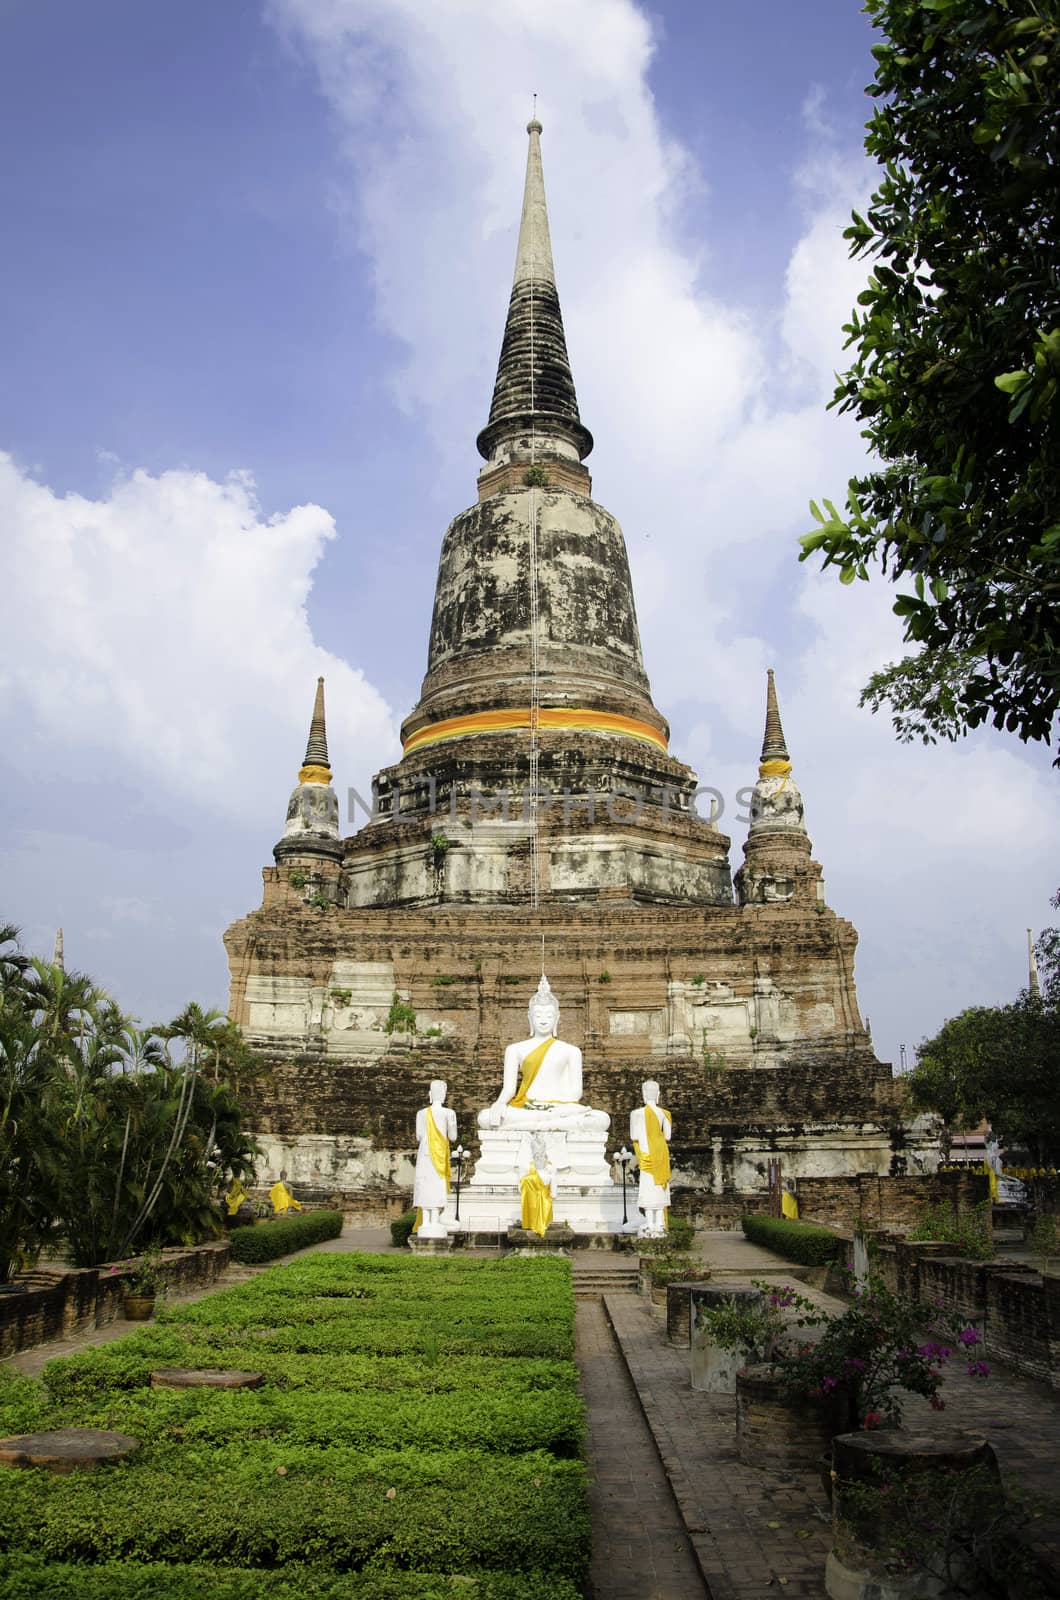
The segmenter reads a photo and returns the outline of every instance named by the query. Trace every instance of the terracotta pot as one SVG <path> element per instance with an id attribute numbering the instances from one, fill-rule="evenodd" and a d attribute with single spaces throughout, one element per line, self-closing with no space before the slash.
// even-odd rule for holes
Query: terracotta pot
<path id="1" fill-rule="evenodd" d="M 149 1320 L 153 1315 L 155 1304 L 155 1297 L 151 1296 L 126 1293 L 123 1297 L 123 1309 L 126 1320 L 143 1321 Z"/>

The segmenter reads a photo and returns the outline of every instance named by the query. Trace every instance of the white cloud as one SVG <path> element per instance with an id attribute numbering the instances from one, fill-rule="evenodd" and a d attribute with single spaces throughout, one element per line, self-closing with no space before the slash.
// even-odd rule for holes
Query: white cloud
<path id="1" fill-rule="evenodd" d="M 938 1024 L 947 1009 L 1021 981 L 1009 957 L 1011 934 L 1045 910 L 1057 806 L 1044 763 L 989 735 L 953 749 L 899 748 L 886 722 L 856 708 L 867 672 L 901 650 L 886 586 L 841 590 L 832 577 L 797 567 L 795 538 L 809 526 L 809 498 L 839 497 L 865 460 L 855 424 L 824 409 L 834 371 L 846 365 L 841 331 L 868 269 L 849 260 L 841 232 L 875 180 L 856 135 L 845 145 L 829 126 L 826 96 L 807 83 L 804 150 L 792 152 L 791 192 L 801 224 L 769 316 L 754 321 L 711 289 L 708 254 L 694 255 L 675 228 L 692 188 L 711 184 L 712 152 L 701 174 L 668 132 L 648 86 L 652 25 L 633 0 L 506 0 L 271 0 L 270 15 L 307 46 L 343 132 L 355 180 L 349 215 L 376 274 L 378 318 L 408 349 L 397 386 L 441 449 L 467 452 L 470 489 L 473 433 L 485 418 L 514 254 L 529 89 L 538 90 L 558 278 L 583 418 L 596 435 L 595 490 L 626 526 L 647 664 L 661 708 L 677 710 L 676 744 L 694 762 L 710 751 L 701 776 L 730 794 L 753 778 L 762 721 L 765 665 L 775 665 L 811 829 L 841 910 L 863 928 L 862 992 L 884 1054 Z"/>
<path id="2" fill-rule="evenodd" d="M 248 476 L 234 473 L 224 484 L 189 470 L 118 475 L 103 499 L 56 494 L 0 452 L 0 523 L 5 529 L 6 581 L 0 594 L 6 665 L 0 683 L 0 711 L 19 734 L 8 734 L 7 753 L 18 768 L 56 780 L 94 776 L 103 763 L 118 790 L 143 789 L 163 813 L 178 817 L 188 802 L 211 814 L 282 823 L 284 802 L 302 756 L 317 675 L 326 676 L 332 761 L 339 772 L 392 755 L 396 748 L 392 717 L 380 695 L 361 673 L 314 644 L 305 609 L 315 567 L 335 529 L 330 515 L 313 504 L 263 518 Z M 131 915 L 132 901 L 110 906 L 114 917 Z"/>

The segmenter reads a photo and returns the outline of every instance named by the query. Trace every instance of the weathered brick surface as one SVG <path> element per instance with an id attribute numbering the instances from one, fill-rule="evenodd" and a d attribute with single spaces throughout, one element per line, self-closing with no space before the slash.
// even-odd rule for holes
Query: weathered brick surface
<path id="1" fill-rule="evenodd" d="M 114 1263 L 88 1269 L 50 1269 L 21 1274 L 16 1281 L 26 1286 L 26 1293 L 0 1295 L 0 1357 L 101 1326 L 121 1317 L 125 1279 L 121 1272 L 110 1270 L 130 1263 Z M 185 1290 L 208 1285 L 221 1276 L 230 1260 L 230 1247 L 226 1241 L 185 1249 L 171 1249 L 164 1252 L 165 1283 L 174 1289 Z M 140 1258 L 132 1258 L 133 1266 Z"/>
<path id="2" fill-rule="evenodd" d="M 1043 1277 L 1028 1265 L 1000 1260 L 978 1261 L 953 1256 L 951 1247 L 939 1242 L 897 1240 L 891 1244 L 878 1244 L 872 1268 L 891 1291 L 924 1309 L 925 1327 L 937 1314 L 974 1324 L 983 1336 L 986 1356 L 1005 1362 L 1020 1373 L 1060 1388 L 1060 1279 Z M 853 1266 L 852 1242 L 845 1241 L 845 1264 Z"/>
<path id="3" fill-rule="evenodd" d="M 947 1206 L 955 1217 L 966 1214 L 976 1205 L 989 1201 L 989 1179 L 982 1173 L 944 1172 L 908 1177 L 867 1174 L 798 1179 L 797 1190 L 800 1219 L 851 1230 L 859 1219 L 868 1227 L 908 1231 L 920 1221 L 928 1207 Z M 984 1212 L 988 1232 L 991 1228 L 989 1205 Z"/>
<path id="4" fill-rule="evenodd" d="M 526 1004 L 540 977 L 542 928 L 549 979 L 562 1004 L 561 1034 L 584 1051 L 584 1099 L 610 1113 L 619 1140 L 646 1076 L 658 1076 L 675 1121 L 674 1158 L 679 1211 L 681 1187 L 696 1191 L 690 1210 L 699 1220 L 726 1227 L 739 1220 L 732 1194 L 765 1186 L 765 1155 L 737 1181 L 741 1139 L 754 1138 L 766 1153 L 844 1130 L 853 1146 L 871 1135 L 885 1160 L 900 1169 L 904 1160 L 906 1108 L 889 1068 L 875 1059 L 857 1010 L 852 977 L 856 933 L 831 911 L 789 906 L 683 908 L 550 904 L 537 916 L 521 906 L 445 906 L 403 910 L 311 910 L 269 869 L 267 904 L 228 930 L 233 1018 L 248 1027 L 247 979 L 303 979 L 326 998 L 336 960 L 391 965 L 394 987 L 408 997 L 421 1024 L 414 1039 L 394 1034 L 370 1051 L 338 1053 L 343 1044 L 316 1024 L 300 1040 L 249 1032 L 272 1070 L 253 1090 L 255 1126 L 268 1133 L 370 1139 L 375 1148 L 411 1155 L 415 1114 L 431 1077 L 444 1076 L 463 1137 L 474 1136 L 474 1116 L 497 1095 L 504 1046 L 526 1033 Z M 762 1032 L 729 1045 L 724 1066 L 710 1066 L 674 1033 L 674 985 L 693 996 L 719 985 L 752 1010 L 766 978 L 793 1009 L 795 1037 L 783 1038 Z M 613 1031 L 612 1015 L 644 1019 L 643 1030 Z M 427 1026 L 442 1028 L 443 1037 L 424 1037 Z"/>
<path id="5" fill-rule="evenodd" d="M 738 1373 L 736 1381 L 736 1422 L 738 1459 L 746 1465 L 770 1472 L 816 1471 L 835 1434 L 844 1430 L 848 1424 L 844 1406 L 826 1397 L 817 1400 L 783 1395 L 777 1374 L 767 1367 L 755 1367 Z"/>

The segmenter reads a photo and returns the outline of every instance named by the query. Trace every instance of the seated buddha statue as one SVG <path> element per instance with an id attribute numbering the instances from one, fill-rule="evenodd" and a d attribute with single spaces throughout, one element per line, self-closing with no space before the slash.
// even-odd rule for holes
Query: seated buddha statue
<path id="1" fill-rule="evenodd" d="M 559 1004 L 543 974 L 528 1009 L 530 1037 L 505 1048 L 502 1089 L 495 1103 L 478 1114 L 478 1123 L 482 1129 L 548 1130 L 605 1134 L 611 1122 L 608 1114 L 582 1104 L 582 1057 L 580 1049 L 556 1037 L 560 1013 Z"/>

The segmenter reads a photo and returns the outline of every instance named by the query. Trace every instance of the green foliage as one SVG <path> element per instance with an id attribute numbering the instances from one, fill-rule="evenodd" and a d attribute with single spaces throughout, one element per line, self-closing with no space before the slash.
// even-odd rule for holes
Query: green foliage
<path id="1" fill-rule="evenodd" d="M 930 1573 L 935 1583 L 926 1591 L 949 1595 L 1018 1596 L 1020 1600 L 1044 1600 L 1054 1592 L 1025 1538 L 1036 1512 L 1003 1485 L 993 1465 L 982 1464 L 966 1472 L 935 1468 L 910 1470 L 895 1462 L 876 1465 L 878 1470 L 861 1481 L 841 1484 L 836 1532 L 836 1550 L 854 1566 L 864 1566 L 866 1556 L 875 1565 L 900 1572 L 910 1588 L 921 1574 Z"/>
<path id="2" fill-rule="evenodd" d="M 415 1008 L 408 1002 L 402 1001 L 398 992 L 394 991 L 390 1008 L 383 1025 L 383 1029 L 389 1036 L 397 1032 L 415 1034 L 417 1030 Z"/>
<path id="3" fill-rule="evenodd" d="M 991 1260 L 995 1253 L 990 1226 L 990 1201 L 984 1201 L 972 1207 L 970 1211 L 958 1213 L 944 1203 L 925 1208 L 907 1237 L 915 1241 L 944 1241 L 952 1245 L 959 1256 L 975 1260 Z"/>
<path id="4" fill-rule="evenodd" d="M 930 1400 L 933 1410 L 945 1409 L 940 1394 L 943 1366 L 956 1349 L 966 1358 L 969 1376 L 989 1377 L 989 1368 L 973 1355 L 982 1338 L 969 1324 L 945 1324 L 940 1313 L 929 1341 L 923 1341 L 924 1307 L 898 1298 L 876 1277 L 865 1286 L 854 1288 L 854 1300 L 840 1316 L 816 1318 L 825 1328 L 817 1342 L 784 1347 L 775 1361 L 786 1390 L 803 1397 L 846 1399 L 850 1427 L 900 1426 L 904 1393 L 915 1393 Z"/>
<path id="5" fill-rule="evenodd" d="M 456 981 L 455 975 L 437 975 L 432 980 L 433 986 L 440 987 L 445 987 L 453 985 Z"/>
<path id="6" fill-rule="evenodd" d="M 308 1595 L 314 1600 L 543 1600 L 580 1600 L 580 1587 L 552 1572 L 533 1571 L 525 1574 L 469 1571 L 451 1575 L 432 1573 L 335 1573 L 326 1562 L 319 1566 L 293 1563 L 277 1571 L 201 1564 L 106 1562 L 94 1567 L 79 1563 L 47 1562 L 38 1556 L 0 1555 L 0 1590 L 7 1600 L 137 1600 L 304 1600 Z"/>
<path id="7" fill-rule="evenodd" d="M 756 1280 L 753 1285 L 761 1294 L 760 1302 L 755 1304 L 733 1299 L 715 1306 L 699 1305 L 696 1309 L 697 1325 L 706 1326 L 712 1343 L 729 1352 L 746 1354 L 749 1363 L 771 1360 L 782 1348 L 788 1329 L 785 1311 L 794 1311 L 799 1314 L 794 1324 L 800 1328 L 822 1321 L 812 1302 L 800 1296 L 789 1286 L 778 1286 Z"/>
<path id="8" fill-rule="evenodd" d="M 390 1223 L 391 1243 L 396 1248 L 403 1248 L 407 1246 L 416 1220 L 416 1210 L 409 1210 Z"/>
<path id="9" fill-rule="evenodd" d="M 523 484 L 529 487 L 547 487 L 550 480 L 547 468 L 540 465 L 532 465 L 523 473 Z"/>
<path id="10" fill-rule="evenodd" d="M 1035 1218 L 1028 1241 L 1030 1247 L 1039 1260 L 1043 1272 L 1047 1269 L 1050 1258 L 1057 1254 L 1058 1246 L 1057 1219 L 1051 1212 L 1041 1212 Z"/>
<path id="11" fill-rule="evenodd" d="M 919 1044 L 917 1065 L 904 1081 L 916 1107 L 938 1112 L 951 1129 L 971 1128 L 985 1116 L 1001 1142 L 1030 1149 L 1039 1165 L 1050 1163 L 1060 1152 L 1060 1006 L 1024 992 L 1018 1001 L 1003 1007 L 972 1007 L 946 1022 L 936 1036 Z"/>
<path id="12" fill-rule="evenodd" d="M 829 1229 L 811 1224 L 765 1215 L 754 1214 L 743 1217 L 741 1223 L 744 1234 L 751 1241 L 789 1260 L 806 1265 L 822 1265 L 830 1263 L 835 1257 L 840 1240 Z"/>
<path id="13" fill-rule="evenodd" d="M 667 1238 L 672 1248 L 678 1251 L 688 1251 L 692 1244 L 696 1230 L 693 1224 L 684 1219 L 671 1214 L 668 1219 L 667 1226 Z"/>
<path id="14" fill-rule="evenodd" d="M 233 1260 L 246 1263 L 267 1261 L 340 1235 L 344 1220 L 340 1212 L 327 1209 L 320 1209 L 264 1222 L 232 1232 L 229 1239 Z"/>
<path id="15" fill-rule="evenodd" d="M 599 974 L 599 982 L 602 984 L 609 984 L 612 980 L 610 972 L 605 969 Z"/>
<path id="16" fill-rule="evenodd" d="M 435 858 L 435 865 L 441 865 L 444 861 L 445 856 L 452 847 L 452 843 L 444 834 L 436 833 L 431 835 L 430 846 Z"/>
<path id="17" fill-rule="evenodd" d="M 883 171 L 865 218 L 855 213 L 846 234 L 853 256 L 873 259 L 872 274 L 846 329 L 855 364 L 840 377 L 832 405 L 854 413 L 882 465 L 850 483 L 845 508 L 810 506 L 818 527 L 803 538 L 803 560 L 816 552 L 844 583 L 867 578 L 874 562 L 903 587 L 895 604 L 913 652 L 873 676 L 861 698 L 875 710 L 888 704 L 900 739 L 954 739 L 989 720 L 1025 740 L 1051 740 L 1060 704 L 1060 635 L 1056 621 L 1060 580 L 1060 290 L 1055 265 L 1060 219 L 1060 32 L 1054 0 L 869 0 L 865 8 L 881 32 L 866 147 Z"/>
<path id="18" fill-rule="evenodd" d="M 56 1234 L 65 1234 L 75 1265 L 88 1266 L 126 1255 L 136 1243 L 193 1243 L 221 1232 L 219 1193 L 231 1177 L 251 1172 L 255 1146 L 242 1129 L 237 1086 L 256 1066 L 238 1028 L 222 1016 L 192 1004 L 170 1024 L 153 1032 L 139 1030 L 109 997 L 83 976 L 21 953 L 11 928 L 0 931 L 0 982 L 0 1281 Z M 183 1050 L 183 1060 L 173 1059 L 172 1044 Z"/>
<path id="19" fill-rule="evenodd" d="M 528 1600 L 529 1592 L 575 1600 L 586 1574 L 589 1530 L 582 1445 L 585 1417 L 570 1356 L 574 1310 L 569 1264 L 556 1262 L 437 1261 L 325 1253 L 301 1258 L 229 1290 L 171 1309 L 160 1323 L 113 1344 L 49 1363 L 44 1383 L 0 1378 L 0 1428 L 102 1425 L 129 1429 L 145 1446 L 124 1466 L 92 1477 L 13 1473 L 0 1500 L 0 1586 L 16 1594 L 69 1596 L 76 1577 L 78 1598 L 170 1595 L 215 1600 L 294 1599 L 295 1594 L 436 1600 L 459 1595 L 491 1600 Z M 263 1371 L 267 1383 L 255 1392 L 150 1389 L 149 1372 L 158 1365 L 232 1366 Z M 543 1327 L 566 1335 L 564 1359 L 521 1359 L 515 1336 L 503 1353 L 482 1354 L 497 1329 L 537 1336 Z M 271 1334 L 328 1328 L 341 1336 L 329 1353 L 294 1352 Z M 351 1351 L 349 1335 L 372 1324 L 387 1326 L 397 1343 L 390 1355 Z M 422 1358 L 432 1346 L 443 1359 Z"/>
<path id="20" fill-rule="evenodd" d="M 288 874 L 288 882 L 293 889 L 300 890 L 306 886 L 307 878 L 305 872 L 299 869 L 291 869 Z"/>

